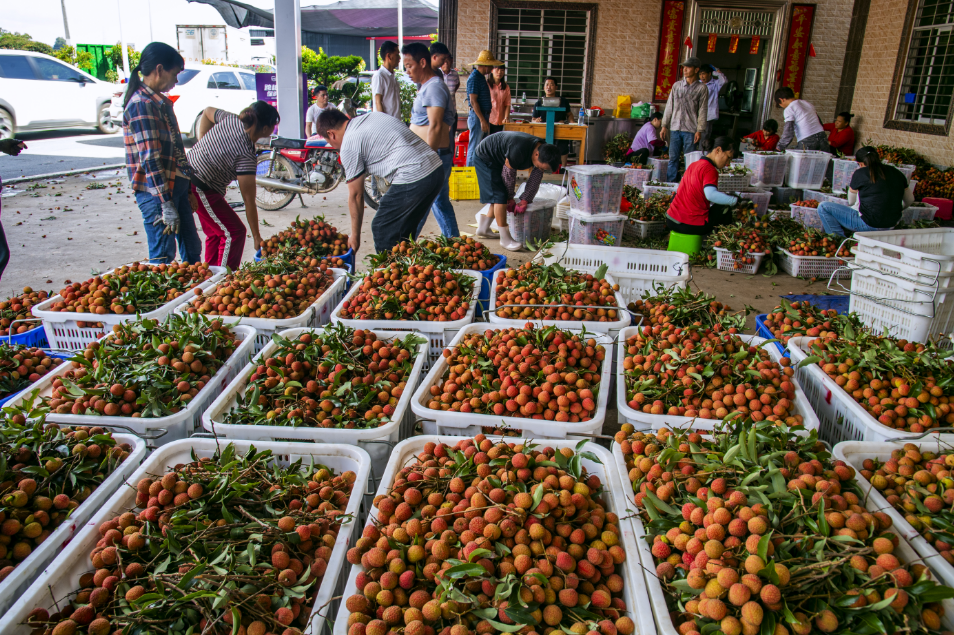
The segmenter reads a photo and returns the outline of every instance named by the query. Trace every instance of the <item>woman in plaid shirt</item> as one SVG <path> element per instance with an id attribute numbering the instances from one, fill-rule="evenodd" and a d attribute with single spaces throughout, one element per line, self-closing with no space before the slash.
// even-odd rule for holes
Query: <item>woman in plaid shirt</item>
<path id="1" fill-rule="evenodd" d="M 162 94 L 175 87 L 178 73 L 184 68 L 184 59 L 173 47 L 160 42 L 152 42 L 143 49 L 139 64 L 131 74 L 124 102 L 123 125 L 127 170 L 144 222 L 150 262 L 166 264 L 175 260 L 177 237 L 181 260 L 188 263 L 201 262 L 201 243 L 197 232 L 189 193 L 192 174 L 181 139 L 172 101 Z"/>

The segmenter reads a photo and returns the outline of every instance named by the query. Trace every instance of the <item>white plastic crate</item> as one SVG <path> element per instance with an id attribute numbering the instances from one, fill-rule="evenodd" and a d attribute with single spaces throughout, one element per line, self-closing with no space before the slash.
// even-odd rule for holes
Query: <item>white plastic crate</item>
<path id="1" fill-rule="evenodd" d="M 902 172 L 906 179 L 910 182 L 914 172 L 916 171 L 916 166 L 911 164 L 900 164 L 886 163 L 886 165 L 890 165 Z"/>
<path id="2" fill-rule="evenodd" d="M 852 159 L 846 159 L 832 158 L 833 167 L 832 188 L 833 192 L 846 192 L 850 184 L 851 178 L 855 171 L 863 165 Z"/>
<path id="3" fill-rule="evenodd" d="M 115 433 L 113 437 L 117 444 L 128 443 L 133 447 L 128 457 L 72 512 L 69 518 L 56 527 L 40 545 L 36 545 L 28 557 L 19 562 L 15 569 L 0 583 L 0 615 L 6 613 L 18 597 L 22 596 L 41 573 L 58 555 L 62 549 L 84 525 L 121 486 L 131 473 L 137 470 L 146 454 L 146 441 L 136 436 L 127 434 Z"/>
<path id="4" fill-rule="evenodd" d="M 524 244 L 534 241 L 546 240 L 549 236 L 554 212 L 557 202 L 549 199 L 536 199 L 528 205 L 524 213 L 507 212 L 508 225 L 514 240 Z"/>
<path id="5" fill-rule="evenodd" d="M 750 184 L 755 187 L 765 188 L 782 186 L 788 170 L 788 156 L 783 153 L 744 152 L 743 157 L 743 165 L 753 171 L 750 180 Z"/>
<path id="6" fill-rule="evenodd" d="M 755 189 L 748 189 L 740 191 L 741 198 L 744 199 L 754 201 L 756 208 L 756 214 L 761 217 L 767 212 L 769 204 L 773 195 L 771 191 L 766 191 Z"/>
<path id="7" fill-rule="evenodd" d="M 600 381 L 598 387 L 596 415 L 588 421 L 576 423 L 492 415 L 431 410 L 426 405 L 431 400 L 430 387 L 440 384 L 448 366 L 447 358 L 441 356 L 432 367 L 413 396 L 411 404 L 412 410 L 419 418 L 436 423 L 436 431 L 434 425 L 424 425 L 425 434 L 433 433 L 454 436 L 470 436 L 480 433 L 482 426 L 503 427 L 522 431 L 527 435 L 542 438 L 564 439 L 579 434 L 589 435 L 600 433 L 606 416 L 609 394 L 611 389 L 610 378 L 612 367 L 612 339 L 604 335 L 586 332 L 605 348 L 606 354 L 600 369 Z M 462 328 L 447 348 L 453 348 L 466 335 L 472 333 L 482 333 L 487 330 L 503 330 L 509 328 L 503 325 L 473 324 Z M 579 335 L 580 330 L 562 329 Z"/>
<path id="8" fill-rule="evenodd" d="M 736 258 L 731 251 L 722 248 L 714 247 L 717 254 L 717 267 L 719 270 L 732 273 L 753 274 L 757 273 L 766 254 L 748 254 L 748 256 L 753 258 L 754 262 L 750 264 L 737 264 Z"/>
<path id="9" fill-rule="evenodd" d="M 690 152 L 686 152 L 684 155 L 685 165 L 686 170 L 693 163 L 701 159 L 705 156 L 705 152 L 701 151 L 694 151 Z"/>
<path id="10" fill-rule="evenodd" d="M 833 273 L 837 272 L 836 278 L 847 278 L 851 276 L 851 270 L 846 268 L 846 264 L 852 262 L 851 258 L 828 257 L 814 256 L 797 256 L 784 249 L 777 249 L 777 260 L 779 269 L 794 277 L 825 279 L 829 279 Z"/>
<path id="11" fill-rule="evenodd" d="M 954 567 L 942 557 L 935 547 L 907 522 L 902 514 L 890 504 L 876 488 L 872 487 L 869 481 L 860 474 L 865 459 L 877 460 L 884 462 L 890 459 L 893 450 L 902 450 L 903 443 L 845 441 L 833 447 L 833 458 L 847 462 L 856 470 L 855 479 L 865 495 L 864 499 L 868 511 L 884 511 L 892 519 L 892 531 L 900 536 L 914 549 L 940 582 L 947 586 L 954 586 Z M 935 440 L 909 441 L 918 447 L 920 451 L 944 452 L 951 450 L 947 444 L 942 444 Z"/>
<path id="12" fill-rule="evenodd" d="M 150 455 L 120 489 L 103 504 L 93 518 L 81 527 L 73 540 L 63 547 L 59 555 L 40 575 L 36 581 L 0 620 L 0 631 L 7 635 L 29 635 L 33 628 L 21 624 L 35 607 L 43 607 L 55 613 L 56 602 L 79 589 L 79 579 L 82 574 L 92 571 L 89 554 L 101 538 L 98 529 L 100 524 L 136 507 L 136 484 L 141 478 L 153 477 L 176 465 L 191 462 L 193 452 L 199 457 L 211 456 L 224 445 L 215 439 L 189 439 L 165 446 Z M 346 511 L 357 520 L 368 480 L 371 460 L 364 451 L 353 446 L 339 444 L 301 445 L 255 442 L 254 446 L 258 451 L 271 450 L 278 461 L 285 465 L 300 459 L 307 466 L 313 461 L 333 469 L 336 473 L 351 470 L 357 475 Z M 343 592 L 343 578 L 341 574 L 347 550 L 355 544 L 358 534 L 353 530 L 358 521 L 352 521 L 341 524 L 325 574 L 310 605 L 314 608 L 305 635 L 321 635 L 325 622 L 319 614 L 327 605 Z M 244 453 L 254 443 L 245 441 L 234 441 L 236 451 Z"/>
<path id="13" fill-rule="evenodd" d="M 722 192 L 735 192 L 750 187 L 752 175 L 748 173 L 744 174 L 719 174 L 719 180 L 717 189 Z"/>
<path id="14" fill-rule="evenodd" d="M 833 202 L 847 203 L 845 199 L 841 199 L 830 194 L 815 190 L 809 189 L 803 189 L 801 200 L 815 200 L 820 203 L 827 202 L 834 200 Z"/>
<path id="15" fill-rule="evenodd" d="M 208 315 L 208 319 L 216 319 L 228 324 L 241 324 L 255 328 L 256 333 L 254 353 L 261 351 L 271 340 L 273 334 L 290 328 L 317 327 L 329 323 L 332 310 L 340 303 L 344 295 L 348 275 L 346 270 L 333 268 L 332 272 L 333 282 L 301 315 L 284 319 L 274 319 L 244 316 L 230 316 Z M 184 303 L 176 308 L 176 313 L 187 313 L 188 304 Z"/>
<path id="16" fill-rule="evenodd" d="M 624 228 L 624 237 L 631 238 L 643 239 L 655 236 L 660 236 L 668 232 L 665 221 L 643 221 L 628 218 Z"/>
<path id="17" fill-rule="evenodd" d="M 671 183 L 663 181 L 660 181 L 661 185 L 644 185 L 642 189 L 644 198 L 648 198 L 658 193 L 675 194 L 678 188 L 678 183 Z"/>
<path id="18" fill-rule="evenodd" d="M 618 414 L 621 421 L 633 424 L 637 429 L 657 431 L 664 427 L 692 427 L 698 430 L 712 430 L 722 419 L 706 419 L 665 415 L 654 415 L 638 411 L 629 406 L 625 371 L 622 364 L 627 354 L 627 339 L 639 333 L 640 326 L 624 328 L 619 335 L 616 366 L 616 394 Z M 795 387 L 794 412 L 803 416 L 805 430 L 819 429 L 819 420 L 815 415 L 807 398 L 796 380 Z M 772 343 L 762 346 L 773 361 L 778 362 L 783 357 L 778 348 Z M 756 346 L 760 346 L 769 340 L 760 337 L 740 334 L 739 338 L 744 342 Z"/>
<path id="19" fill-rule="evenodd" d="M 824 181 L 828 163 L 833 155 L 822 151 L 798 150 L 786 150 L 786 154 L 789 155 L 788 171 L 786 179 L 786 186 L 796 188 L 818 189 Z"/>
<path id="20" fill-rule="evenodd" d="M 187 290 L 182 295 L 153 311 L 139 315 L 131 314 L 102 314 L 59 312 L 48 310 L 63 298 L 58 294 L 33 307 L 32 311 L 34 316 L 42 320 L 50 348 L 67 351 L 76 351 L 85 349 L 88 344 L 98 340 L 111 330 L 111 326 L 141 318 L 161 319 L 173 312 L 178 306 L 195 297 L 191 290 Z M 212 277 L 196 286 L 204 291 L 213 287 L 226 275 L 226 268 L 209 266 Z M 77 322 L 91 322 L 102 323 L 104 327 L 79 327 Z"/>
<path id="21" fill-rule="evenodd" d="M 252 357 L 256 330 L 250 326 L 238 325 L 231 327 L 240 343 L 231 356 L 189 403 L 187 407 L 176 414 L 155 418 L 95 415 L 81 415 L 50 413 L 45 417 L 48 422 L 65 425 L 106 426 L 125 426 L 136 434 L 151 435 L 158 434 L 160 429 L 166 430 L 165 434 L 149 443 L 150 448 L 163 446 L 173 441 L 184 439 L 201 430 L 202 414 L 213 398 L 226 388 L 239 371 Z M 16 406 L 37 390 L 41 396 L 47 397 L 51 395 L 53 381 L 72 369 L 71 363 L 66 362 L 44 376 L 9 402 L 7 406 Z"/>
<path id="22" fill-rule="evenodd" d="M 874 255 L 851 248 L 855 255 L 854 262 L 857 266 L 866 268 L 882 274 L 904 278 L 909 282 L 930 287 L 937 285 L 938 289 L 946 289 L 954 285 L 954 272 L 927 271 L 921 268 L 913 266 L 897 260 Z"/>
<path id="23" fill-rule="evenodd" d="M 791 205 L 791 215 L 792 219 L 806 227 L 812 227 L 824 231 L 824 227 L 818 212 L 817 208 L 806 207 L 795 205 Z"/>
<path id="24" fill-rule="evenodd" d="M 588 332 L 608 334 L 613 338 L 621 329 L 631 325 L 631 316 L 626 307 L 626 303 L 619 290 L 615 294 L 618 310 L 618 320 L 607 322 L 592 321 L 523 319 L 512 319 L 500 317 L 492 310 L 496 305 L 497 277 L 494 276 L 491 287 L 490 304 L 491 310 L 487 311 L 487 319 L 495 328 L 510 327 L 521 328 L 528 322 L 532 322 L 536 327 L 554 325 L 564 330 L 579 330 L 584 329 Z M 607 271 L 604 278 L 611 285 L 616 284 L 613 275 Z"/>
<path id="25" fill-rule="evenodd" d="M 376 428 L 360 429 L 345 429 L 304 426 L 299 427 L 228 424 L 222 422 L 225 415 L 235 407 L 238 395 L 243 394 L 253 373 L 262 359 L 270 357 L 279 346 L 271 340 L 260 353 L 249 363 L 204 412 L 202 416 L 202 425 L 206 431 L 227 439 L 261 440 L 281 442 L 296 441 L 319 443 L 344 443 L 361 447 L 378 461 L 385 460 L 389 451 L 387 444 L 393 444 L 411 435 L 413 424 L 409 403 L 421 377 L 428 350 L 427 342 L 420 344 L 407 383 L 390 422 Z M 412 333 L 405 331 L 372 330 L 381 339 L 404 338 Z M 283 331 L 278 335 L 288 339 L 295 339 L 303 332 L 321 332 L 321 329 L 297 328 Z"/>
<path id="26" fill-rule="evenodd" d="M 568 242 L 573 244 L 607 246 L 618 246 L 622 242 L 624 227 L 627 221 L 627 216 L 620 214 L 602 214 L 594 215 L 581 213 L 576 210 L 571 209 L 569 213 L 569 231 Z"/>
<path id="27" fill-rule="evenodd" d="M 568 197 L 570 202 L 571 210 L 587 214 L 610 214 L 618 212 L 626 173 L 626 169 L 603 165 L 577 165 L 567 167 L 568 177 Z"/>
<path id="28" fill-rule="evenodd" d="M 429 340 L 428 361 L 424 369 L 429 368 L 432 363 L 441 357 L 446 342 L 453 338 L 454 334 L 463 327 L 473 322 L 483 279 L 481 272 L 466 270 L 454 270 L 460 273 L 474 278 L 474 286 L 469 307 L 465 317 L 454 321 L 373 320 L 346 319 L 340 316 L 344 301 L 348 300 L 360 290 L 361 282 L 356 282 L 332 312 L 331 323 L 342 323 L 352 328 L 391 331 L 417 331 Z"/>
<path id="29" fill-rule="evenodd" d="M 687 255 L 680 252 L 612 247 L 586 247 L 564 243 L 557 243 L 547 252 L 552 255 L 545 257 L 538 253 L 533 260 L 540 259 L 546 264 L 560 262 L 563 266 L 592 273 L 605 263 L 619 285 L 621 294 L 626 303 L 633 302 L 641 297 L 644 291 L 652 290 L 654 284 L 661 284 L 668 288 L 686 288 L 691 274 Z"/>
<path id="30" fill-rule="evenodd" d="M 918 212 L 916 220 L 929 221 L 933 221 L 939 208 L 935 206 L 924 203 L 919 203 L 911 207 Z"/>
<path id="31" fill-rule="evenodd" d="M 825 373 L 817 363 L 799 367 L 800 363 L 808 357 L 808 344 L 815 338 L 798 336 L 790 339 L 787 345 L 792 367 L 796 369 L 796 379 L 803 390 L 820 422 L 820 437 L 833 446 L 843 441 L 885 441 L 891 439 L 913 440 L 923 437 L 923 433 L 913 433 L 888 427 L 880 423 L 859 404 L 841 387 Z M 954 442 L 954 433 L 943 433 L 932 436 L 948 443 Z"/>
<path id="32" fill-rule="evenodd" d="M 656 566 L 651 551 L 651 546 L 649 537 L 638 514 L 628 514 L 633 527 L 651 603 L 655 611 L 655 618 L 658 635 L 681 635 L 672 621 L 666 603 L 666 594 L 659 580 L 655 575 Z M 920 560 L 917 554 L 905 541 L 901 540 L 893 553 L 903 564 L 915 564 Z M 943 600 L 945 615 L 942 619 L 942 626 L 946 629 L 954 628 L 954 621 L 951 617 L 954 606 L 954 600 Z M 635 511 L 637 507 L 630 496 L 627 502 L 627 509 Z M 625 462 L 617 470 L 625 472 Z M 816 628 L 812 628 L 812 633 L 817 632 Z"/>
<path id="33" fill-rule="evenodd" d="M 646 181 L 651 180 L 653 175 L 653 168 L 623 168 L 627 171 L 624 176 L 624 185 L 635 187 L 641 190 L 643 185 Z"/>
<path id="34" fill-rule="evenodd" d="M 874 232 L 856 232 L 853 237 L 857 240 L 857 253 L 864 253 L 881 257 L 887 261 L 895 261 L 921 269 L 928 273 L 947 272 L 954 272 L 954 228 L 938 228 L 897 230 L 889 230 Z"/>
<path id="35" fill-rule="evenodd" d="M 609 451 L 594 443 L 587 443 L 580 450 L 591 452 L 599 458 L 600 463 L 581 456 L 583 467 L 591 474 L 598 476 L 604 485 L 603 501 L 608 512 L 615 513 L 619 518 L 620 542 L 626 554 L 626 559 L 618 572 L 623 578 L 623 597 L 627 611 L 636 625 L 635 635 L 656 635 L 644 576 L 639 567 L 639 554 L 631 524 L 627 519 L 627 490 L 619 480 L 619 476 L 613 466 L 613 457 Z M 443 436 L 421 436 L 406 440 L 396 447 L 388 462 L 377 495 L 387 495 L 390 491 L 397 472 L 423 450 L 426 443 L 453 443 L 453 439 Z M 527 440 L 507 437 L 502 440 L 508 443 L 524 444 L 531 442 L 556 449 L 565 448 L 575 449 L 577 441 L 541 440 L 536 438 Z M 343 601 L 334 622 L 334 635 L 348 635 L 348 611 Z M 344 598 L 359 592 L 356 587 L 357 575 L 365 570 L 362 564 L 352 565 L 345 585 Z M 367 524 L 371 525 L 377 514 L 377 508 L 371 508 Z M 500 437 L 489 437 L 495 441 Z"/>
<path id="36" fill-rule="evenodd" d="M 667 175 L 669 162 L 669 158 L 654 158 L 650 157 L 647 161 L 647 165 L 652 167 L 652 180 L 660 181 L 664 181 L 667 179 Z"/>
<path id="37" fill-rule="evenodd" d="M 917 342 L 925 342 L 939 334 L 950 334 L 954 329 L 954 289 L 914 284 L 909 280 L 879 273 L 866 268 L 855 268 L 853 272 L 849 309 L 859 317 L 865 325 L 880 333 L 886 330 L 891 336 Z"/>

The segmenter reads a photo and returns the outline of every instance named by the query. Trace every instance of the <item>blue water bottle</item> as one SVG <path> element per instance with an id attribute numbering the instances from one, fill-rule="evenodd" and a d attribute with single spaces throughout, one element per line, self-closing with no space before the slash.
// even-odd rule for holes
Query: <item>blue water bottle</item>
<path id="1" fill-rule="evenodd" d="M 584 109 L 581 105 L 581 107 L 579 111 L 578 121 L 578 125 L 584 125 L 584 121 L 585 113 Z"/>

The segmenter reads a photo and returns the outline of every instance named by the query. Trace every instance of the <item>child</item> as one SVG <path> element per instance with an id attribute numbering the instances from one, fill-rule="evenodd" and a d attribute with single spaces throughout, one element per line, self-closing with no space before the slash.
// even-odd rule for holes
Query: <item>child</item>
<path id="1" fill-rule="evenodd" d="M 778 129 L 778 124 L 776 120 L 772 119 L 767 119 L 763 125 L 763 129 L 743 137 L 748 140 L 755 146 L 755 151 L 775 151 L 779 140 Z"/>

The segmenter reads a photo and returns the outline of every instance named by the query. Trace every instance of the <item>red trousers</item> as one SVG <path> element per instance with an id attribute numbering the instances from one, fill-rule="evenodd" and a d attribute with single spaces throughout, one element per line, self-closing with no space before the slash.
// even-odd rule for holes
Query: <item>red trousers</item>
<path id="1" fill-rule="evenodd" d="M 206 237 L 205 244 L 205 259 L 211 266 L 227 266 L 234 270 L 241 264 L 246 236 L 246 226 L 223 196 L 213 191 L 203 191 L 192 185 L 191 188 L 198 201 L 197 214 Z"/>

